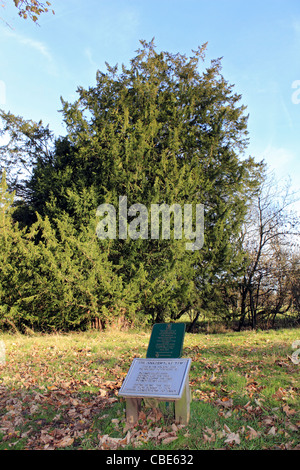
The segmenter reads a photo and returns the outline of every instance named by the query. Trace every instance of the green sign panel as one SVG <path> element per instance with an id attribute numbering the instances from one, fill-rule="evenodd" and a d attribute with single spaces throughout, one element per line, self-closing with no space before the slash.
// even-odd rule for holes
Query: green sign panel
<path id="1" fill-rule="evenodd" d="M 177 358 L 181 357 L 185 331 L 185 323 L 169 323 L 167 324 L 155 324 L 153 327 L 149 343 L 146 358 Z"/>

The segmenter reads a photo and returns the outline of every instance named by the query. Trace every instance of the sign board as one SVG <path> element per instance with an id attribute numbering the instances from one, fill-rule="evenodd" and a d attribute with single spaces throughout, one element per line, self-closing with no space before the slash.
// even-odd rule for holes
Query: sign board
<path id="1" fill-rule="evenodd" d="M 133 361 L 126 377 L 118 394 L 125 397 L 138 397 L 157 398 L 173 400 L 179 400 L 182 396 L 188 375 L 191 363 L 191 358 L 173 359 L 151 359 L 135 358 Z"/>
<path id="2" fill-rule="evenodd" d="M 168 323 L 166 324 L 155 324 L 153 327 L 150 339 L 146 356 L 148 358 L 177 358 L 181 357 L 182 350 L 185 331 L 185 323 Z"/>

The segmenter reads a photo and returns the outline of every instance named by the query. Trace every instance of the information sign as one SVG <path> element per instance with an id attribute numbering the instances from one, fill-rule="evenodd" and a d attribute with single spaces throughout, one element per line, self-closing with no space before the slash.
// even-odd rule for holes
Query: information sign
<path id="1" fill-rule="evenodd" d="M 184 338 L 185 330 L 185 323 L 168 323 L 166 324 L 155 324 L 153 327 L 147 351 L 146 358 L 178 358 L 181 356 Z"/>
<path id="2" fill-rule="evenodd" d="M 118 394 L 125 397 L 147 397 L 174 400 L 178 400 L 181 398 L 187 379 L 191 363 L 191 359 L 187 358 L 177 359 L 151 359 L 135 358 L 133 361 L 126 377 Z"/>

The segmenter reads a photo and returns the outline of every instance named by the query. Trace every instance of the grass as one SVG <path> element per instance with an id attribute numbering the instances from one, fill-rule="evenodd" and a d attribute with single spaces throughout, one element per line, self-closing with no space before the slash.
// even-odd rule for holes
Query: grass
<path id="1" fill-rule="evenodd" d="M 91 331 L 80 333 L 23 336 L 18 334 L 1 334 L 0 339 L 4 342 L 6 350 L 6 363 L 0 367 L 0 449 L 43 449 L 47 448 L 82 449 L 112 448 L 121 447 L 127 449 L 174 449 L 178 450 L 207 449 L 290 449 L 299 448 L 300 410 L 299 387 L 299 365 L 291 361 L 292 343 L 300 337 L 300 329 L 281 329 L 283 330 L 213 334 L 185 334 L 183 356 L 192 358 L 189 380 L 192 394 L 191 417 L 188 427 L 174 428 L 172 402 L 168 407 L 162 402 L 160 413 L 154 420 L 150 413 L 154 410 L 145 409 L 137 426 L 130 430 L 128 442 L 123 441 L 128 432 L 125 419 L 125 403 L 118 395 L 118 391 L 134 357 L 145 357 L 150 335 L 150 331 L 132 331 L 122 332 L 115 330 L 101 332 Z"/>

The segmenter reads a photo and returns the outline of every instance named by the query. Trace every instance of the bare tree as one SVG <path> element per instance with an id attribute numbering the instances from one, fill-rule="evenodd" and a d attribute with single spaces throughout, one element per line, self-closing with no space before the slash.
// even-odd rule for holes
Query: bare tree
<path id="1" fill-rule="evenodd" d="M 291 257 L 297 250 L 299 235 L 299 217 L 289 209 L 296 200 L 296 195 L 290 192 L 289 183 L 282 187 L 275 181 L 274 177 L 267 177 L 255 196 L 249 210 L 249 216 L 243 228 L 242 239 L 244 249 L 248 257 L 248 265 L 239 285 L 240 289 L 240 309 L 239 330 L 243 327 L 246 317 L 248 317 L 252 327 L 256 327 L 258 313 L 268 317 L 272 316 L 274 322 L 277 313 L 286 313 L 292 305 L 292 300 L 288 296 L 291 292 L 291 288 L 288 284 L 292 270 Z"/>

